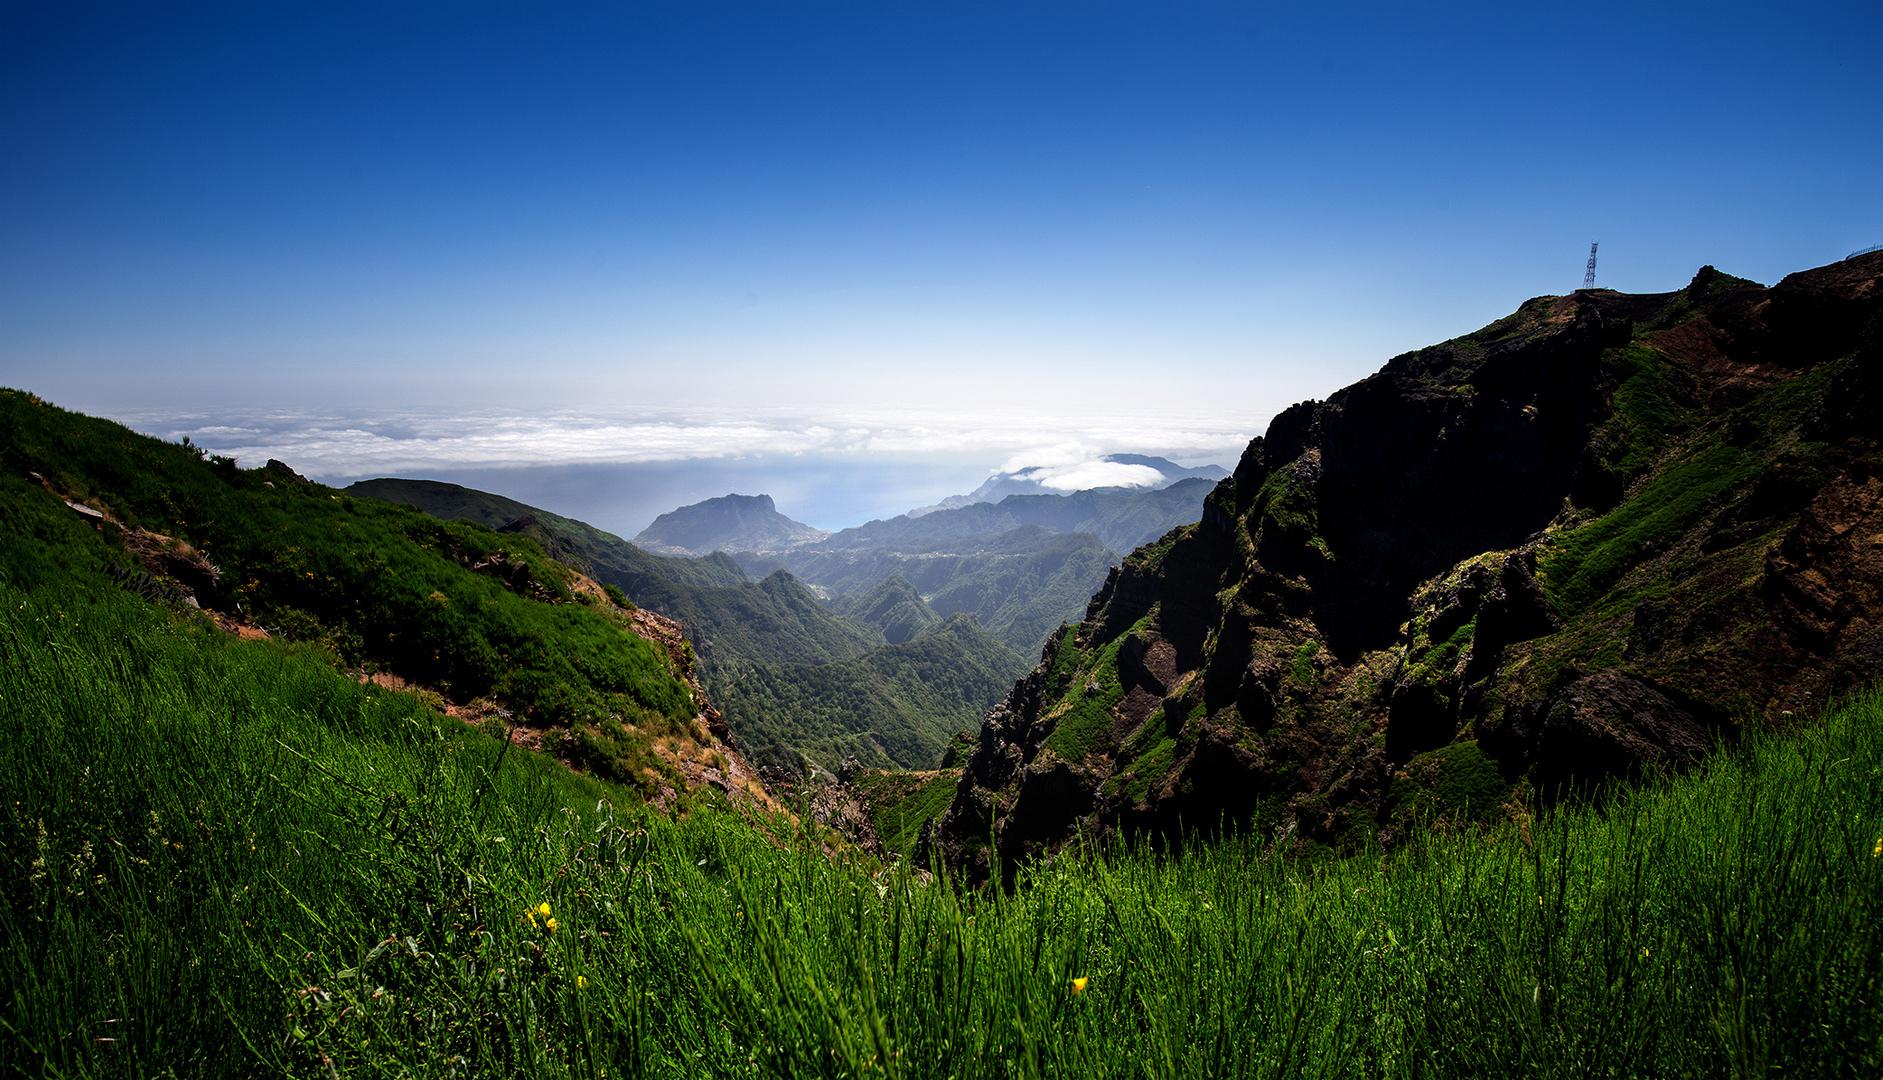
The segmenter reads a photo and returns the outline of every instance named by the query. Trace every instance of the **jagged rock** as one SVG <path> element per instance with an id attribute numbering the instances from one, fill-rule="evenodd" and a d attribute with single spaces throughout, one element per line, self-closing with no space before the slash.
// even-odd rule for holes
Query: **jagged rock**
<path id="1" fill-rule="evenodd" d="M 956 733 L 951 739 L 937 767 L 944 769 L 952 768 L 960 765 L 964 756 L 972 753 L 975 741 L 974 732 L 964 730 Z"/>
<path id="2" fill-rule="evenodd" d="M 124 530 L 124 549 L 152 574 L 172 580 L 184 590 L 184 599 L 214 597 L 221 574 L 221 569 L 185 541 L 132 526 Z"/>
<path id="3" fill-rule="evenodd" d="M 851 844 L 880 858 L 887 857 L 887 851 L 869 816 L 867 805 L 855 789 L 827 772 L 798 771 L 766 765 L 759 770 L 759 775 L 771 797 L 778 805 L 791 812 L 804 815 L 835 832 Z"/>
<path id="4" fill-rule="evenodd" d="M 1676 770 L 1695 764 L 1717 742 L 1712 726 L 1695 716 L 1691 706 L 1677 703 L 1664 692 L 1638 679 L 1610 669 L 1581 678 L 1530 709 L 1533 715 L 1540 714 L 1540 723 L 1532 722 L 1536 730 L 1536 781 L 1547 789 L 1573 781 L 1591 782 L 1616 777 L 1634 778 L 1647 769 Z"/>
<path id="5" fill-rule="evenodd" d="M 309 484 L 307 478 L 296 472 L 289 466 L 280 460 L 270 458 L 263 467 L 270 475 L 272 479 L 297 484 Z"/>
<path id="6" fill-rule="evenodd" d="M 1790 276 L 1771 289 L 1704 267 L 1683 290 L 1641 296 L 1598 290 L 1534 299 L 1479 332 L 1391 359 L 1380 372 L 1326 398 L 1284 409 L 1206 500 L 1204 520 L 1132 553 L 983 724 L 954 801 L 935 829 L 935 851 L 973 876 L 1010 875 L 1015 862 L 1046 854 L 1077 832 L 1141 831 L 1170 840 L 1224 823 L 1255 825 L 1297 843 L 1395 835 L 1385 788 L 1443 771 L 1410 763 L 1468 741 L 1510 785 L 1549 796 L 1593 781 L 1688 765 L 1743 724 L 1784 723 L 1883 675 L 1883 323 L 1883 252 Z"/>

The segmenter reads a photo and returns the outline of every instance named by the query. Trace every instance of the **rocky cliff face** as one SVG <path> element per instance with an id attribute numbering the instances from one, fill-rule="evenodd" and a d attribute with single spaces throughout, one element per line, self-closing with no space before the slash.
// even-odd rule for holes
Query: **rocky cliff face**
<path id="1" fill-rule="evenodd" d="M 1367 380 L 1282 412 L 1208 498 L 1203 519 L 1131 554 L 1092 601 L 1084 620 L 1048 642 L 1040 663 L 988 717 L 936 841 L 951 859 L 984 874 L 1050 850 L 1077 832 L 1146 831 L 1163 838 L 1229 821 L 1327 845 L 1394 837 L 1437 816 L 1483 818 L 1600 778 L 1688 764 L 1745 725 L 1781 724 L 1883 674 L 1883 287 L 1883 252 L 1793 275 L 1770 289 L 1704 267 L 1684 290 L 1648 296 L 1593 290 L 1536 299 L 1481 331 L 1393 359 Z"/>
<path id="2" fill-rule="evenodd" d="M 723 550 L 768 551 L 786 549 L 827 539 L 830 533 L 793 520 L 778 511 L 770 495 L 746 496 L 731 494 L 676 509 L 660 516 L 633 539 L 633 543 L 655 553 L 673 556 L 695 556 Z"/>

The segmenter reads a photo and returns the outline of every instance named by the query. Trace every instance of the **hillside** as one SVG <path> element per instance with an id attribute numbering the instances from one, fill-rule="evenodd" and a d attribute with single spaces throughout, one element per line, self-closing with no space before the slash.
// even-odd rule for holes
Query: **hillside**
<path id="1" fill-rule="evenodd" d="M 981 503 L 914 516 L 904 515 L 841 530 L 815 545 L 821 550 L 849 550 L 884 547 L 913 550 L 910 545 L 932 544 L 974 536 L 992 536 L 1031 524 L 1063 533 L 1091 533 L 1113 551 L 1127 551 L 1157 538 L 1172 528 L 1197 521 L 1214 482 L 1195 476 L 1161 489 L 1144 491 L 1121 488 L 1100 488 L 1066 494 L 1011 495 L 996 503 Z"/>
<path id="2" fill-rule="evenodd" d="M 498 495 L 443 482 L 393 478 L 360 481 L 344 489 L 348 494 L 412 505 L 443 521 L 470 520 L 495 530 L 513 532 L 536 539 L 555 558 L 575 566 L 606 584 L 613 584 L 632 595 L 639 580 L 656 576 L 675 584 L 705 588 L 738 586 L 749 579 L 727 556 L 717 554 L 697 559 L 654 554 L 594 526 Z"/>
<path id="3" fill-rule="evenodd" d="M 406 507 L 347 496 L 301 478 L 277 461 L 257 470 L 131 432 L 115 423 L 61 410 L 25 392 L 0 389 L 0 571 L 8 582 L 38 594 L 128 592 L 158 611 L 174 611 L 219 633 L 305 644 L 359 681 L 423 689 L 437 708 L 470 721 L 493 725 L 576 766 L 665 801 L 710 784 L 763 798 L 702 691 L 677 626 L 654 615 L 617 608 L 594 581 L 545 556 L 534 542 L 467 522 L 445 523 Z"/>
<path id="4" fill-rule="evenodd" d="M 307 485 L 278 464 L 252 471 L 0 390 L 0 894 L 0 1072 L 21 1076 L 668 1077 L 1207 1075 L 1871 1076 L 1883 1065 L 1883 785 L 1883 699 L 1872 693 L 1780 734 L 1751 725 L 1704 769 L 1652 777 L 1592 805 L 1537 797 L 1521 814 L 1457 828 L 1500 773 L 1483 758 L 1416 756 L 1387 793 L 1425 832 L 1360 838 L 1350 858 L 1302 843 L 1303 820 L 1165 851 L 1127 845 L 1101 820 L 1081 842 L 1016 870 L 1011 893 L 936 879 L 913 865 L 937 850 L 920 823 L 958 793 L 959 744 L 931 772 L 854 774 L 899 859 L 886 864 L 814 822 L 702 782 L 659 812 L 635 790 L 517 750 L 498 711 L 476 728 L 439 714 L 445 698 L 336 662 L 356 646 L 420 662 L 399 640 L 441 620 L 526 652 L 547 645 L 563 657 L 473 654 L 489 676 L 672 725 L 644 750 L 686 748 L 678 705 L 687 652 L 650 613 L 620 610 L 529 540 Z M 1769 290 L 1769 337 L 1736 323 L 1737 342 L 1777 340 L 1802 302 L 1824 352 L 1735 393 L 1722 424 L 1749 457 L 1794 420 L 1800 437 L 1776 452 L 1819 480 L 1802 500 L 1793 473 L 1749 506 L 1729 487 L 1704 513 L 1652 486 L 1677 472 L 1714 419 L 1682 429 L 1606 511 L 1574 509 L 1533 577 L 1561 626 L 1506 646 L 1506 655 L 1582 624 L 1629 664 L 1695 645 L 1769 656 L 1681 614 L 1740 535 L 1768 538 L 1752 572 L 1797 621 L 1801 595 L 1832 599 L 1799 672 L 1838 686 L 1866 681 L 1876 575 L 1844 559 L 1876 545 L 1877 342 L 1838 337 L 1853 291 L 1859 327 L 1877 325 L 1862 286 L 1807 278 Z M 1407 602 L 1425 642 L 1474 603 L 1466 656 L 1535 598 L 1502 558 L 1495 583 L 1449 568 Z M 1176 599 L 1200 528 L 1134 554 L 1080 629 L 1093 633 L 1128 604 Z M 1111 643 L 1114 668 L 1094 663 L 1059 684 L 1101 693 L 1111 673 L 1160 670 L 1184 607 L 1172 602 Z M 966 771 L 986 775 L 990 729 L 1010 731 L 1021 691 L 1059 676 L 1050 665 L 1026 679 L 975 741 Z M 298 642 L 259 636 L 292 587 L 310 599 Z M 1640 620 L 1629 590 L 1695 558 Z M 1277 513 L 1248 526 L 1267 481 L 1244 503 L 1223 492 L 1252 551 Z M 1077 791 L 1061 770 L 1029 775 L 1022 800 Z M 1587 687 L 1544 721 L 1574 731 L 1597 698 Z M 971 642 L 976 624 L 957 617 L 900 647 L 915 656 L 945 630 Z M 1699 545 L 1613 517 L 1657 491 L 1640 509 Z M 1296 649 L 1287 675 L 1308 685 L 1327 658 Z M 1055 656 L 1092 655 L 1075 632 L 1054 642 Z M 1639 405 L 1620 392 L 1595 431 Z M 606 685 L 653 658 L 616 698 Z M 1620 603 L 1621 640 L 1597 612 Z M 1770 391 L 1802 382 L 1806 405 Z M 1315 404 L 1317 424 L 1352 397 Z M 1312 531 L 1337 556 L 1348 537 Z"/>
<path id="5" fill-rule="evenodd" d="M 950 856 L 984 874 L 1059 845 L 1077 830 L 1176 833 L 1232 819 L 1308 843 L 1350 845 L 1403 836 L 1431 817 L 1492 818 L 1534 796 L 1693 763 L 1723 738 L 1804 715 L 1883 674 L 1883 433 L 1883 253 L 1792 275 L 1770 289 L 1704 267 L 1683 290 L 1646 296 L 1595 290 L 1535 299 L 1483 330 L 1390 360 L 1376 376 L 1281 413 L 1208 499 L 1201 522 L 1134 552 L 987 721 L 940 832 Z"/>
<path id="6" fill-rule="evenodd" d="M 908 580 L 897 572 L 880 581 L 867 592 L 848 599 L 837 608 L 850 617 L 874 628 L 891 644 L 900 644 L 912 639 L 941 621 Z"/>
<path id="7" fill-rule="evenodd" d="M 734 559 L 720 552 L 699 559 L 656 555 L 593 526 L 497 495 L 433 481 L 378 478 L 348 487 L 350 493 L 408 504 L 441 519 L 475 521 L 507 533 L 531 537 L 592 574 L 602 584 L 615 586 L 636 604 L 680 621 L 690 644 L 707 664 L 709 683 L 713 665 L 753 662 L 823 663 L 855 658 L 884 643 L 874 631 L 834 615 L 788 573 L 751 582 Z"/>
<path id="8" fill-rule="evenodd" d="M 937 615 L 972 614 L 988 632 L 1016 651 L 1030 656 L 1061 623 L 1078 618 L 1119 557 L 1089 532 L 1065 534 L 1032 524 L 991 536 L 973 535 L 893 541 L 879 547 L 836 551 L 813 549 L 762 555 L 737 552 L 734 556 L 748 573 L 787 568 L 797 577 L 832 594 L 832 607 L 847 611 L 891 577 L 905 579 Z"/>
<path id="9" fill-rule="evenodd" d="M 770 495 L 746 496 L 731 494 L 682 507 L 662 515 L 634 538 L 634 542 L 658 553 L 683 556 L 702 555 L 724 550 L 768 550 L 789 548 L 823 540 L 830 533 L 796 521 L 778 512 Z"/>
<path id="10" fill-rule="evenodd" d="M 840 531 L 815 544 L 767 553 L 737 552 L 734 556 L 749 574 L 784 569 L 832 597 L 833 605 L 844 609 L 894 575 L 907 580 L 937 615 L 972 614 L 988 631 L 1014 650 L 1030 655 L 1060 624 L 1077 618 L 1122 551 L 1199 520 L 1210 481 L 1192 476 L 1155 490 L 1095 489 L 1068 494 L 1010 495 L 996 503 L 985 502 L 877 521 Z M 1123 464 L 1163 460 L 1113 455 Z"/>
<path id="11" fill-rule="evenodd" d="M 31 590 L 0 581 L 0 890 L 12 902 L 0 925 L 0 1072 L 20 1076 L 687 1077 L 1387 1074 L 1413 1060 L 1423 1076 L 1871 1076 L 1883 1059 L 1878 957 L 1883 955 L 1883 878 L 1872 855 L 1883 823 L 1883 702 L 1873 696 L 1788 739 L 1754 734 L 1707 769 L 1623 793 L 1598 811 L 1573 808 L 1481 829 L 1436 832 L 1419 849 L 1312 861 L 1287 857 L 1270 835 L 1246 834 L 1170 855 L 1090 846 L 1021 873 L 1012 894 L 939 886 L 904 860 L 885 866 L 805 821 L 703 799 L 674 815 L 436 715 L 420 696 L 353 681 L 314 650 L 209 631 L 128 590 L 63 588 L 42 578 Z M 893 804 L 879 824 L 905 843 L 944 773 L 859 778 Z M 46 520 L 47 537 L 96 535 L 70 511 Z"/>

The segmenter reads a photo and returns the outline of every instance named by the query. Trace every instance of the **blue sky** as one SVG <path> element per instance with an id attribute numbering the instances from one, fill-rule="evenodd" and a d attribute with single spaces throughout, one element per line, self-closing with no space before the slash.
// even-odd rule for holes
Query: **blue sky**
<path id="1" fill-rule="evenodd" d="M 32 4 L 0 6 L 0 379 L 73 407 L 244 454 L 278 454 L 329 480 L 387 473 L 516 478 L 519 499 L 600 468 L 618 485 L 699 466 L 661 499 L 805 471 L 881 477 L 868 496 L 823 499 L 809 482 L 797 515 L 827 528 L 967 489 L 1001 465 L 1131 450 L 1225 462 L 1282 407 L 1360 378 L 1395 353 L 1471 330 L 1534 296 L 1579 286 L 1589 241 L 1602 241 L 1598 283 L 1634 292 L 1679 288 L 1702 263 L 1767 282 L 1883 240 L 1883 7 L 1852 5 L 621 4 Z M 605 525 L 623 530 L 655 513 L 616 493 Z"/>

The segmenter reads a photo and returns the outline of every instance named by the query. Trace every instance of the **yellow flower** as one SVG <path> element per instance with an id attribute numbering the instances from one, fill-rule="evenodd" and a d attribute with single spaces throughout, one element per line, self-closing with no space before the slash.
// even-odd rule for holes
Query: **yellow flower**
<path id="1" fill-rule="evenodd" d="M 553 934 L 557 932 L 558 926 L 557 920 L 553 918 L 546 919 L 545 926 L 549 933 Z"/>
<path id="2" fill-rule="evenodd" d="M 551 913 L 550 905 L 546 902 L 542 902 L 534 909 L 535 913 L 547 918 Z"/>
<path id="3" fill-rule="evenodd" d="M 587 981 L 584 976 L 578 975 L 575 981 L 578 989 L 585 989 L 587 985 Z"/>
<path id="4" fill-rule="evenodd" d="M 1071 990 L 1074 995 L 1082 994 L 1088 982 L 1088 977 L 1080 977 L 1070 980 Z"/>
<path id="5" fill-rule="evenodd" d="M 1879 837 L 1878 841 L 1873 849 L 1873 859 L 1883 855 L 1883 837 Z"/>

